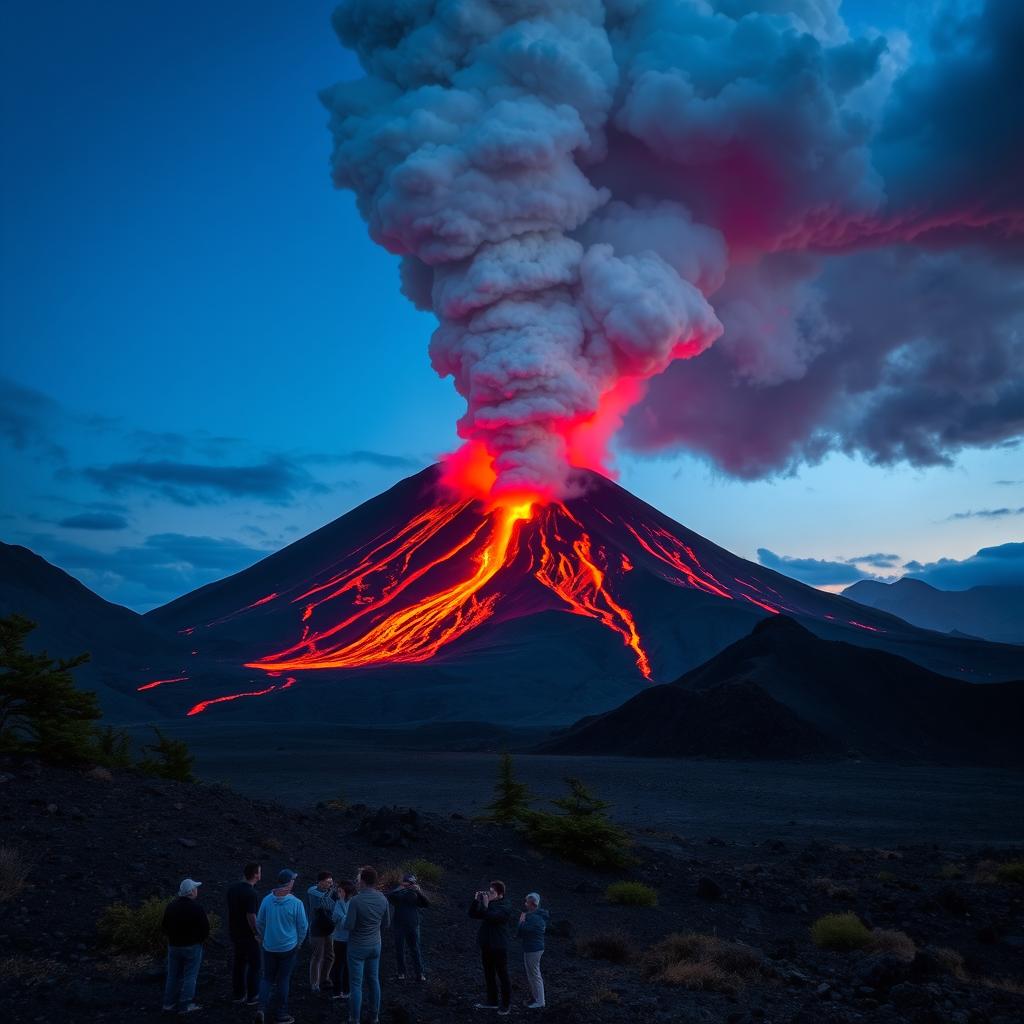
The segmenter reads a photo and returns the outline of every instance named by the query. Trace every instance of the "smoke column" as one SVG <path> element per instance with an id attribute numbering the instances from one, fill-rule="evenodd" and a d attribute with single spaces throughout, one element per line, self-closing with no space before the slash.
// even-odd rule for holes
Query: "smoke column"
<path id="1" fill-rule="evenodd" d="M 935 35 L 930 61 L 916 65 L 880 36 L 852 40 L 838 13 L 838 0 L 641 0 L 347 0 L 332 17 L 340 41 L 357 53 L 366 75 L 323 91 L 333 137 L 332 172 L 336 186 L 352 190 L 374 240 L 400 257 L 403 293 L 439 318 L 429 349 L 435 371 L 452 378 L 467 407 L 458 429 L 468 445 L 449 461 L 449 474 L 464 492 L 558 498 L 570 490 L 573 465 L 607 470 L 607 443 L 624 422 L 623 439 L 636 450 L 689 447 L 739 475 L 760 476 L 841 447 L 880 460 L 940 461 L 961 444 L 994 443 L 1020 429 L 1020 389 L 1008 395 L 1003 359 L 987 359 L 970 382 L 977 397 L 991 372 L 991 424 L 963 437 L 936 422 L 913 449 L 899 440 L 918 425 L 914 408 L 894 410 L 890 423 L 867 432 L 865 409 L 886 390 L 894 352 L 908 365 L 906 331 L 886 332 L 886 309 L 877 309 L 876 339 L 861 345 L 856 283 L 899 247 L 928 245 L 905 256 L 914 273 L 939 250 L 982 245 L 1001 264 L 1018 259 L 1024 204 L 1005 167 L 1020 155 L 1022 132 L 1007 132 L 1024 99 L 1013 57 L 1024 20 L 1008 0 L 990 0 L 946 49 Z M 1001 160 L 999 172 L 974 165 L 962 146 L 969 119 L 944 97 L 949 77 L 994 113 L 992 144 L 978 159 Z M 993 316 L 985 352 L 1012 356 L 1021 345 L 1012 307 Z M 931 333 L 927 358 L 939 360 L 958 341 Z M 930 159 L 945 159 L 950 174 L 921 174 Z M 930 131 L 921 133 L 915 114 L 931 112 Z"/>

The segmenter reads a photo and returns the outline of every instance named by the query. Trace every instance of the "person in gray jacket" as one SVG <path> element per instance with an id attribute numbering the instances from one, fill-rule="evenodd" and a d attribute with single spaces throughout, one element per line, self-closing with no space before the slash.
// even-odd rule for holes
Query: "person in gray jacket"
<path id="1" fill-rule="evenodd" d="M 540 969 L 540 962 L 543 955 L 545 943 L 544 937 L 549 916 L 548 910 L 540 908 L 540 894 L 532 892 L 525 897 L 523 910 L 519 916 L 517 934 L 521 941 L 523 950 L 525 971 L 532 999 L 526 1006 L 531 1009 L 540 1009 L 545 1007 L 545 991 Z"/>
<path id="2" fill-rule="evenodd" d="M 350 982 L 349 1019 L 354 1024 L 360 1023 L 363 977 L 365 972 L 370 988 L 371 1022 L 378 1024 L 381 996 L 379 969 L 382 942 L 381 929 L 390 925 L 390 906 L 386 897 L 377 890 L 378 875 L 374 868 L 366 866 L 359 869 L 357 885 L 359 891 L 350 902 L 344 925 L 349 934 L 347 954 Z"/>

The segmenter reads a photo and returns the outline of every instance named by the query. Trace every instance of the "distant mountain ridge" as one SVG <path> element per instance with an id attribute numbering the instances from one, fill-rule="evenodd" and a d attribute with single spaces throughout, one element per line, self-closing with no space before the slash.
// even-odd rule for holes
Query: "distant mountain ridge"
<path id="1" fill-rule="evenodd" d="M 780 616 L 760 622 L 751 633 L 675 682 L 640 694 L 613 711 L 581 721 L 538 749 L 545 753 L 662 756 L 814 757 L 847 754 L 887 759 L 1010 765 L 1024 764 L 1024 681 L 980 686 L 941 676 L 895 655 L 842 642 L 821 639 L 788 617 Z M 755 729 L 756 742 L 742 740 Z"/>
<path id="2" fill-rule="evenodd" d="M 962 591 L 943 591 L 921 580 L 904 578 L 891 584 L 867 580 L 859 581 L 844 590 L 842 595 L 868 607 L 895 615 L 915 625 L 940 632 L 975 637 L 1001 643 L 1024 644 L 1024 587 L 1006 586 L 978 586 Z"/>

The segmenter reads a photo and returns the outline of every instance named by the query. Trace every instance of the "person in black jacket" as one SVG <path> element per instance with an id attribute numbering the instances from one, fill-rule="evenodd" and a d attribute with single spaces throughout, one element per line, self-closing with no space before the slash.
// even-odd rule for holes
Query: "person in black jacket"
<path id="1" fill-rule="evenodd" d="M 510 912 L 505 896 L 505 884 L 496 880 L 491 882 L 488 891 L 477 891 L 469 910 L 469 917 L 481 920 L 478 936 L 487 991 L 487 1002 L 474 1004 L 477 1009 L 497 1009 L 500 1015 L 508 1015 L 510 1011 L 511 985 L 507 961 Z M 498 1002 L 498 982 L 501 986 L 501 1003 Z"/>
<path id="2" fill-rule="evenodd" d="M 409 946 L 416 978 L 421 982 L 426 981 L 423 965 L 420 942 L 420 909 L 429 907 L 429 902 L 420 889 L 415 874 L 406 874 L 403 878 L 401 885 L 386 895 L 393 908 L 392 921 L 394 930 L 396 959 L 399 980 L 405 980 L 406 975 L 405 958 L 405 946 Z"/>
<path id="3" fill-rule="evenodd" d="M 247 1003 L 253 1006 L 257 1005 L 261 973 L 261 952 L 256 930 L 256 916 L 259 906 L 259 899 L 254 888 L 261 879 L 261 865 L 254 862 L 245 865 L 242 879 L 229 886 L 226 893 L 228 932 L 232 947 L 232 995 L 234 1003 Z"/>
<path id="4" fill-rule="evenodd" d="M 207 913 L 196 903 L 201 883 L 187 878 L 180 883 L 178 897 L 168 904 L 162 920 L 162 929 L 168 939 L 167 977 L 163 1001 L 163 1010 L 188 1013 L 201 1009 L 193 1000 L 199 968 L 202 960 L 203 944 L 209 935 L 210 927 Z"/>

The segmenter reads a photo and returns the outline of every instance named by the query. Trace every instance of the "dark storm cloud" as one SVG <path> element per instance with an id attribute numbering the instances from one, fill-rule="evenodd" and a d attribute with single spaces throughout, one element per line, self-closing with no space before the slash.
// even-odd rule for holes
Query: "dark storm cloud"
<path id="1" fill-rule="evenodd" d="M 282 503 L 292 500 L 300 493 L 327 493 L 329 489 L 314 479 L 306 470 L 281 456 L 273 456 L 260 463 L 245 465 L 214 465 L 166 460 L 120 462 L 106 467 L 92 467 L 85 470 L 86 477 L 108 492 L 117 493 L 133 489 L 156 493 L 175 503 L 188 506 L 209 504 L 232 498 L 253 498 L 274 503 Z"/>
<path id="2" fill-rule="evenodd" d="M 896 554 L 878 553 L 873 553 L 862 556 L 853 557 L 847 560 L 849 564 L 866 564 L 876 568 L 889 569 L 896 567 L 900 560 L 900 556 Z"/>
<path id="3" fill-rule="evenodd" d="M 24 387 L 5 377 L 0 377 L 0 438 L 10 446 L 19 451 L 34 450 L 57 462 L 64 462 L 67 457 L 67 450 L 54 437 L 55 424 L 66 415 L 63 406 L 37 390 Z"/>
<path id="4" fill-rule="evenodd" d="M 760 564 L 790 577 L 815 586 L 820 586 L 851 583 L 868 578 L 874 578 L 873 574 L 865 572 L 845 561 L 832 561 L 809 558 L 799 558 L 779 555 L 765 548 L 758 548 L 757 553 Z"/>
<path id="5" fill-rule="evenodd" d="M 1024 515 L 1024 507 L 1010 508 L 1002 507 L 1004 508 L 990 509 L 970 510 L 953 514 L 948 517 L 949 520 L 961 520 L 974 518 L 991 519 L 997 519 L 1020 515 Z"/>
<path id="6" fill-rule="evenodd" d="M 923 580 L 941 589 L 959 590 L 978 585 L 1007 585 L 1024 586 L 1024 542 L 1012 542 L 997 546 L 982 548 L 975 554 L 964 560 L 944 558 L 925 564 L 915 561 L 905 564 L 909 577 Z"/>
<path id="7" fill-rule="evenodd" d="M 66 517 L 58 522 L 59 526 L 70 529 L 79 529 L 103 531 L 109 531 L 125 529 L 129 525 L 127 519 L 122 515 L 112 512 L 95 511 L 80 513 Z"/>

